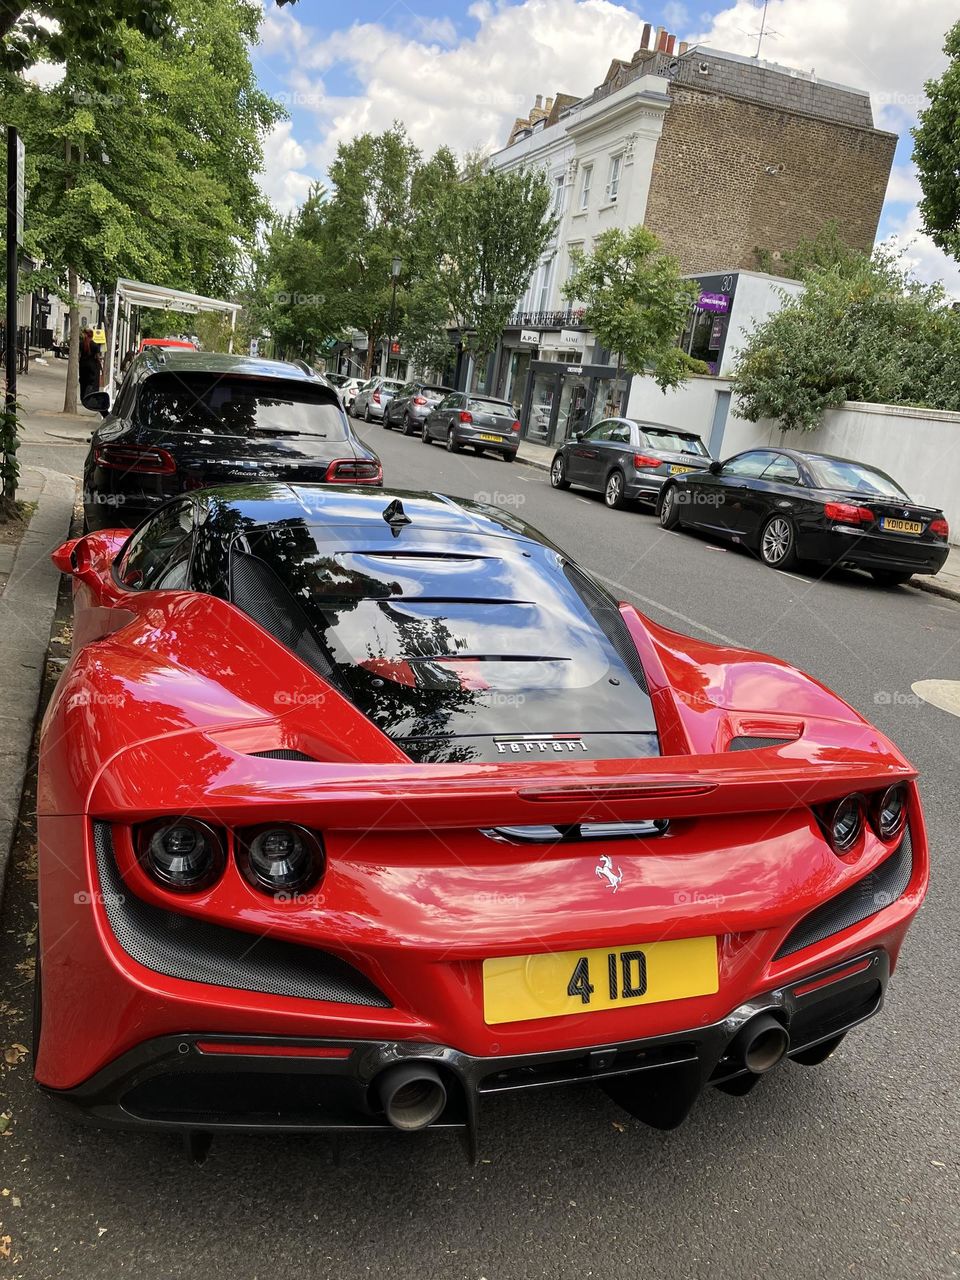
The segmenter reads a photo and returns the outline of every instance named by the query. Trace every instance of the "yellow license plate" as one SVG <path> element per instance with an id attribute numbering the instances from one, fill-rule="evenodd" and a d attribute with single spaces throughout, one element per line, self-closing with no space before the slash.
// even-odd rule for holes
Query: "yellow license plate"
<path id="1" fill-rule="evenodd" d="M 715 993 L 718 989 L 717 941 L 714 936 L 547 954 L 491 958 L 483 961 L 484 1018 L 487 1024 L 494 1024 L 569 1015 L 675 1000 Z"/>
<path id="2" fill-rule="evenodd" d="M 500 443 L 502 438 L 499 436 L 491 434 L 481 434 L 476 438 L 485 441 Z"/>
<path id="3" fill-rule="evenodd" d="M 902 533 L 914 535 L 918 535 L 922 533 L 923 527 L 922 523 L 902 519 L 886 517 L 882 517 L 880 522 L 882 530 L 898 533 Z"/>
<path id="4" fill-rule="evenodd" d="M 696 469 L 688 466 L 675 464 L 670 466 L 669 473 L 672 474 L 677 474 L 691 472 Z"/>

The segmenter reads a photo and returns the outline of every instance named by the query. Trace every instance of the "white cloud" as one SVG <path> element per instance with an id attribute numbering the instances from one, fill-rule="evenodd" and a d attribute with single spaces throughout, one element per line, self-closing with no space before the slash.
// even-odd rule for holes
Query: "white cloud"
<path id="1" fill-rule="evenodd" d="M 919 211 L 914 206 L 900 219 L 893 221 L 892 230 L 881 243 L 891 248 L 902 251 L 904 265 L 919 279 L 928 283 L 942 281 L 949 295 L 955 299 L 960 299 L 960 263 L 946 256 L 920 228 Z"/>
<path id="2" fill-rule="evenodd" d="M 689 16 L 686 5 L 675 0 L 671 0 L 663 7 L 663 20 L 670 32 L 674 33 L 687 25 Z"/>
<path id="3" fill-rule="evenodd" d="M 419 37 L 426 41 L 446 45 L 453 45 L 458 41 L 456 26 L 450 18 L 434 18 L 422 16 L 415 20 L 415 29 Z"/>
<path id="4" fill-rule="evenodd" d="M 307 150 L 293 137 L 291 121 L 287 120 L 276 124 L 264 141 L 264 170 L 259 176 L 260 187 L 276 208 L 283 212 L 289 212 L 305 199 L 312 181 L 311 177 L 303 171 L 308 161 Z"/>
<path id="5" fill-rule="evenodd" d="M 906 203 L 915 204 L 921 199 L 921 190 L 919 180 L 914 166 L 909 163 L 900 165 L 895 164 L 891 171 L 885 198 L 886 203 Z"/>

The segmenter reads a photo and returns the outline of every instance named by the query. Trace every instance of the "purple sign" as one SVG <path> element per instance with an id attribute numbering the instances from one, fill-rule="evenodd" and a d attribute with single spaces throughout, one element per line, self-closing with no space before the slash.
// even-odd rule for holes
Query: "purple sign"
<path id="1" fill-rule="evenodd" d="M 701 292 L 697 305 L 701 311 L 719 313 L 728 313 L 730 302 L 730 295 L 721 293 Z"/>

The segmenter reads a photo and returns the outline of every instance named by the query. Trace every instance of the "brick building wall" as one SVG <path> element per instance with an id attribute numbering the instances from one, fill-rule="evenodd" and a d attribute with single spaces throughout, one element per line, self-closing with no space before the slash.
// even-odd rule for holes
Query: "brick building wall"
<path id="1" fill-rule="evenodd" d="M 688 273 L 760 266 L 757 250 L 769 251 L 775 260 L 801 240 L 814 237 L 827 221 L 836 220 L 842 238 L 853 248 L 869 251 L 873 246 L 897 138 L 873 128 L 868 97 L 776 73 L 758 77 L 759 68 L 713 62 L 709 82 L 703 86 L 685 83 L 690 72 L 670 85 L 671 102 L 656 153 L 645 221 Z M 747 90 L 753 100 L 734 95 L 737 89 Z"/>

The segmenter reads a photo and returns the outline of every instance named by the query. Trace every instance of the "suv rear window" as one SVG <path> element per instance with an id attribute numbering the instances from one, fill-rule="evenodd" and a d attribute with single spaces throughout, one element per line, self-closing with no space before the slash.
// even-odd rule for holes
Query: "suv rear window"
<path id="1" fill-rule="evenodd" d="M 708 451 L 699 437 L 672 431 L 657 429 L 640 425 L 641 443 L 646 444 L 651 448 L 680 453 L 687 453 L 699 456 L 709 456 Z"/>
<path id="2" fill-rule="evenodd" d="M 139 425 L 158 432 L 234 436 L 241 437 L 299 435 L 331 440 L 346 440 L 347 425 L 339 405 L 328 388 L 279 380 L 218 375 L 214 373 L 181 373 L 165 372 L 152 375 L 141 388 L 137 414 Z"/>

